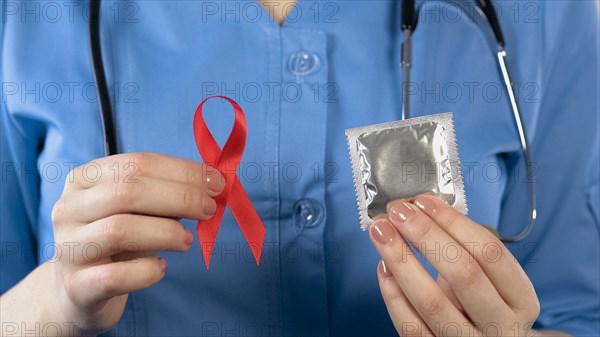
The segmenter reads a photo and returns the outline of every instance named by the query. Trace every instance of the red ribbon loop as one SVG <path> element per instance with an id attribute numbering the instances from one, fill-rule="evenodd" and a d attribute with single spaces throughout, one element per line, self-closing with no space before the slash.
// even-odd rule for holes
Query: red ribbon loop
<path id="1" fill-rule="evenodd" d="M 263 224 L 236 175 L 237 169 L 240 163 L 246 142 L 247 128 L 245 117 L 242 109 L 234 100 L 223 96 L 213 96 L 207 98 L 198 105 L 194 118 L 194 135 L 198 149 L 205 163 L 217 169 L 225 178 L 225 187 L 223 192 L 218 196 L 214 198 L 217 204 L 216 212 L 211 219 L 204 221 L 198 221 L 196 229 L 202 250 L 207 269 L 208 269 L 217 234 L 224 214 L 225 208 L 228 205 L 242 232 L 256 260 L 257 265 L 259 265 L 266 232 Z M 235 119 L 232 130 L 222 150 L 206 125 L 202 113 L 203 104 L 208 100 L 213 98 L 221 98 L 226 100 L 233 106 L 235 113 Z"/>

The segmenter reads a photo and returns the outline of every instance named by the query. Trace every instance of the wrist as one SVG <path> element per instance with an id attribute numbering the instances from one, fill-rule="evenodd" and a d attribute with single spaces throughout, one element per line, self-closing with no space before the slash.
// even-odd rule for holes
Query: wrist
<path id="1" fill-rule="evenodd" d="M 0 335 L 7 336 L 41 335 L 46 336 L 83 336 L 82 330 L 77 326 L 75 317 L 68 314 L 74 312 L 74 308 L 66 295 L 59 276 L 56 263 L 46 262 L 36 268 L 20 282 L 0 297 L 1 326 Z"/>
<path id="2" fill-rule="evenodd" d="M 53 304 L 48 305 L 47 308 L 51 308 L 53 312 L 49 313 L 47 317 L 53 322 L 56 322 L 61 328 L 62 332 L 62 336 L 87 337 L 96 336 L 96 334 L 84 329 L 85 325 L 82 313 L 72 301 L 66 290 L 64 275 L 58 268 L 62 267 L 56 263 L 46 263 L 47 265 L 48 278 L 52 286 L 56 293 L 52 300 Z"/>

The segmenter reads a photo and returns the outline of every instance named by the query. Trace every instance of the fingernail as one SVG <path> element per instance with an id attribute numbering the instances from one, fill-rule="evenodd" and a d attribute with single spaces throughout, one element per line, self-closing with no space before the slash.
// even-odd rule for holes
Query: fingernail
<path id="1" fill-rule="evenodd" d="M 382 219 L 374 222 L 371 226 L 371 231 L 373 232 L 373 236 L 380 244 L 385 244 L 393 240 L 396 235 L 396 231 L 391 223 L 386 219 Z"/>
<path id="2" fill-rule="evenodd" d="M 190 246 L 193 242 L 194 238 L 192 232 L 186 228 L 185 230 L 185 234 L 184 243 L 188 246 Z"/>
<path id="3" fill-rule="evenodd" d="M 224 191 L 225 185 L 225 180 L 223 176 L 215 169 L 211 167 L 207 167 L 205 178 L 205 183 L 208 190 L 214 194 L 219 194 Z"/>
<path id="4" fill-rule="evenodd" d="M 379 266 L 381 274 L 387 277 L 393 276 L 393 275 L 389 269 L 388 269 L 383 260 L 381 260 Z"/>
<path id="5" fill-rule="evenodd" d="M 403 201 L 408 202 L 412 202 L 413 199 L 399 199 L 391 201 L 386 204 L 386 213 L 388 213 L 389 212 L 392 205 L 398 202 Z"/>
<path id="6" fill-rule="evenodd" d="M 202 201 L 203 212 L 207 215 L 212 216 L 215 212 L 216 211 L 217 205 L 214 199 L 210 197 L 204 197 Z"/>
<path id="7" fill-rule="evenodd" d="M 429 214 L 434 214 L 437 208 L 435 201 L 428 197 L 423 196 L 419 196 L 415 199 L 414 204 L 422 210 Z"/>
<path id="8" fill-rule="evenodd" d="M 405 202 L 397 202 L 392 204 L 389 211 L 389 216 L 392 221 L 396 223 L 403 223 L 407 221 L 411 217 L 415 214 L 414 210 Z"/>
<path id="9" fill-rule="evenodd" d="M 211 192 L 214 193 L 219 194 L 223 192 L 225 186 L 225 182 L 224 178 L 217 176 L 219 175 L 214 175 L 206 178 L 207 189 Z"/>
<path id="10" fill-rule="evenodd" d="M 168 265 L 166 260 L 163 258 L 159 256 L 160 257 L 157 257 L 159 261 L 159 267 L 161 271 L 162 272 L 164 273 L 167 269 Z"/>

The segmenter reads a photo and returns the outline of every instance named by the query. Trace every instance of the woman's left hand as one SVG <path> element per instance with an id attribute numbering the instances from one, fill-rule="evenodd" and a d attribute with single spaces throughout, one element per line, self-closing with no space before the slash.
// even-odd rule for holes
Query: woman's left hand
<path id="1" fill-rule="evenodd" d="M 517 261 L 499 239 L 486 229 L 460 213 L 440 199 L 430 194 L 424 194 L 411 201 L 398 200 L 389 204 L 387 216 L 378 217 L 371 227 L 370 232 L 371 239 L 383 259 L 378 268 L 378 278 L 382 294 L 393 323 L 401 336 L 525 336 L 532 333 L 531 328 L 539 313 L 539 302 L 531 282 Z M 431 277 L 409 246 L 409 241 L 440 274 L 437 281 Z"/>

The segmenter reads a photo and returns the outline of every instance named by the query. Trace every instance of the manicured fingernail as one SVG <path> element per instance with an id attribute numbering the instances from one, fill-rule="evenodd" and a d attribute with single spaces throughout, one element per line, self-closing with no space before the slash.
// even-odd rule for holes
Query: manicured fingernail
<path id="1" fill-rule="evenodd" d="M 162 273 L 166 271 L 168 266 L 167 261 L 163 258 L 159 256 L 160 257 L 157 257 L 159 261 L 159 267 Z"/>
<path id="2" fill-rule="evenodd" d="M 389 216 L 392 221 L 396 223 L 403 223 L 407 221 L 411 217 L 415 214 L 414 210 L 405 202 L 397 202 L 392 204 L 389 211 Z"/>
<path id="3" fill-rule="evenodd" d="M 412 199 L 399 199 L 391 201 L 386 204 L 386 213 L 388 213 L 390 210 L 391 206 L 395 204 L 396 203 L 403 201 L 408 202 L 412 202 Z M 385 215 L 387 216 L 387 214 Z"/>
<path id="4" fill-rule="evenodd" d="M 389 269 L 388 269 L 383 260 L 381 260 L 379 266 L 380 270 L 382 274 L 383 275 L 387 277 L 393 276 L 393 275 Z"/>
<path id="5" fill-rule="evenodd" d="M 429 214 L 434 214 L 437 208 L 435 201 L 428 197 L 423 196 L 419 196 L 415 199 L 414 204 L 422 210 Z"/>
<path id="6" fill-rule="evenodd" d="M 214 199 L 210 197 L 203 197 L 202 202 L 203 212 L 207 215 L 211 216 L 215 213 L 217 206 L 217 205 Z"/>
<path id="7" fill-rule="evenodd" d="M 194 237 L 191 231 L 186 228 L 185 230 L 185 234 L 184 243 L 188 246 L 189 246 L 193 243 Z"/>
<path id="8" fill-rule="evenodd" d="M 224 191 L 225 185 L 225 180 L 223 176 L 215 169 L 211 167 L 207 167 L 205 177 L 205 181 L 207 189 L 214 194 L 219 194 Z"/>
<path id="9" fill-rule="evenodd" d="M 386 219 L 382 219 L 374 222 L 371 226 L 371 231 L 373 232 L 373 236 L 376 240 L 382 244 L 385 244 L 393 240 L 396 235 L 396 231 L 392 224 Z"/>

